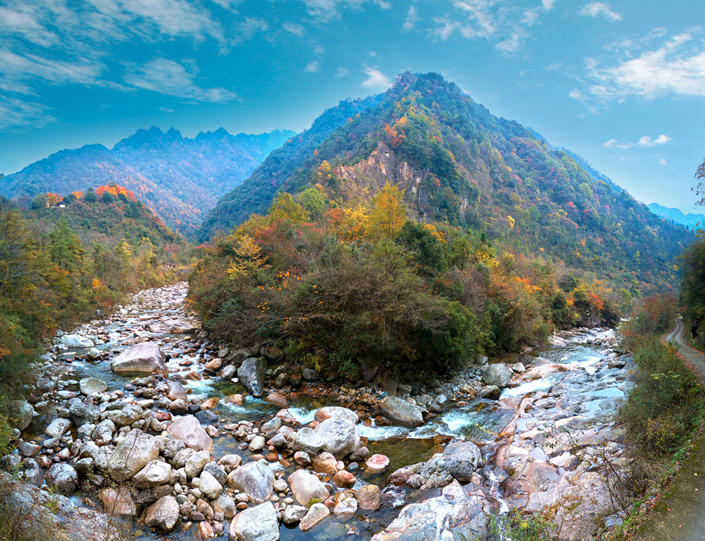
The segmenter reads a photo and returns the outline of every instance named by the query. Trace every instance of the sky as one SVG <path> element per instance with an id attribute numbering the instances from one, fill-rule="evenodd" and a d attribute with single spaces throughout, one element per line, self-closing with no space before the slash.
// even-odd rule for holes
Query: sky
<path id="1" fill-rule="evenodd" d="M 0 172 L 12 173 L 59 150 L 100 142 L 109 147 L 143 127 L 177 128 L 186 136 L 223 127 L 232 133 L 259 133 L 276 129 L 304 130 L 326 109 L 344 100 L 383 92 L 403 71 L 440 73 L 496 115 L 514 120 L 541 133 L 552 145 L 572 149 L 639 200 L 703 213 L 690 189 L 697 182 L 693 175 L 705 156 L 705 27 L 705 2 L 697 0 L 591 2 L 583 0 L 0 0 Z"/>

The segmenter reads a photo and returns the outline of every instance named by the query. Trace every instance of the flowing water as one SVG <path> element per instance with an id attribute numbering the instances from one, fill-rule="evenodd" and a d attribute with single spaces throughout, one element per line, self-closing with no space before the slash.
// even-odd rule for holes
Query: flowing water
<path id="1" fill-rule="evenodd" d="M 372 475 L 355 471 L 359 484 L 372 483 L 384 487 L 388 475 L 400 468 L 427 460 L 443 450 L 444 444 L 453 438 L 472 441 L 482 447 L 495 441 L 497 435 L 514 417 L 519 399 L 534 394 L 546 395 L 561 388 L 580 397 L 582 415 L 595 416 L 602 412 L 606 400 L 624 398 L 624 381 L 616 379 L 601 361 L 614 354 L 600 345 L 614 336 L 612 331 L 592 331 L 567 338 L 558 345 L 539 349 L 532 353 L 547 362 L 568 365 L 575 369 L 567 372 L 552 372 L 545 377 L 505 388 L 499 401 L 475 399 L 456 407 L 452 400 L 441 413 L 421 427 L 411 429 L 398 426 L 377 426 L 374 422 L 358 426 L 361 437 L 367 438 L 369 451 L 389 456 L 390 466 L 384 474 Z M 109 338 L 98 349 L 110 351 L 122 349 L 128 339 L 138 337 L 156 341 L 170 353 L 172 358 L 167 363 L 172 369 L 179 370 L 179 362 L 192 359 L 193 365 L 188 369 L 197 370 L 206 350 L 193 334 L 160 332 L 134 331 L 147 318 L 158 320 L 182 317 L 182 308 L 170 305 L 165 309 L 139 310 L 103 327 L 101 332 Z M 281 540 L 315 539 L 321 541 L 339 539 L 366 540 L 391 522 L 413 494 L 387 487 L 382 494 L 382 508 L 377 511 L 359 511 L 353 519 L 343 522 L 332 516 L 309 532 L 303 533 L 297 528 L 280 527 Z M 71 372 L 64 377 L 63 389 L 69 391 L 78 391 L 77 381 L 84 377 L 95 377 L 106 382 L 109 390 L 122 389 L 132 378 L 113 373 L 107 360 L 94 362 L 79 358 L 84 351 L 79 349 L 60 352 Z M 242 405 L 234 405 L 223 399 L 213 411 L 222 425 L 245 420 L 256 422 L 269 420 L 280 408 L 263 400 L 247 396 Z M 186 381 L 190 396 L 200 399 L 221 398 L 246 391 L 242 385 L 203 374 L 202 381 Z M 298 396 L 289 399 L 289 411 L 302 426 L 311 422 L 315 411 L 325 406 L 336 405 L 333 399 Z M 245 463 L 253 453 L 240 449 L 240 442 L 229 436 L 215 438 L 212 454 L 216 459 L 228 453 L 240 454 Z M 24 434 L 25 439 L 41 440 L 43 429 L 53 417 L 56 409 L 50 406 L 42 411 L 30 430 Z M 487 480 L 489 493 L 499 503 L 502 513 L 508 510 L 499 480 L 490 473 Z M 193 526 L 187 531 L 179 529 L 165 538 L 176 540 L 197 539 L 197 530 Z M 543 420 L 527 414 L 517 422 L 517 432 L 528 430 Z M 162 539 L 166 537 L 143 529 L 136 529 L 135 539 Z M 291 473 L 295 467 L 285 468 L 274 462 L 273 467 Z M 87 326 L 84 330 L 94 332 L 97 326 Z M 181 297 L 186 293 L 182 286 Z"/>

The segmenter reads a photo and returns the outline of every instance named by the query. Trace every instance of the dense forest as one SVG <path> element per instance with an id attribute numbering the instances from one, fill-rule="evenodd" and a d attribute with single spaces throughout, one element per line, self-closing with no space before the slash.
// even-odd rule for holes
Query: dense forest
<path id="1" fill-rule="evenodd" d="M 49 193 L 35 197 L 29 210 L 24 211 L 11 201 L 0 197 L 0 398 L 13 398 L 24 392 L 21 383 L 31 380 L 30 364 L 43 350 L 45 340 L 53 336 L 56 329 L 93 317 L 96 310 L 109 311 L 124 300 L 126 294 L 147 287 L 153 287 L 177 280 L 179 268 L 190 263 L 188 245 L 181 237 L 170 230 L 130 191 L 116 184 L 64 195 Z"/>
<path id="2" fill-rule="evenodd" d="M 279 192 L 300 193 L 312 187 L 324 195 L 327 205 L 343 209 L 368 203 L 387 181 L 402 188 L 410 218 L 425 224 L 443 224 L 469 229 L 522 255 L 540 254 L 559 267 L 571 268 L 588 279 L 607 278 L 631 296 L 676 286 L 678 272 L 673 260 L 695 237 L 687 229 L 662 220 L 629 195 L 585 170 L 565 151 L 554 149 L 541 137 L 517 123 L 495 117 L 452 84 L 435 74 L 417 75 L 406 73 L 384 94 L 363 100 L 346 101 L 324 113 L 311 128 L 272 153 L 244 183 L 224 197 L 204 221 L 198 236 L 202 240 L 242 223 L 252 212 L 264 213 Z"/>
<path id="3" fill-rule="evenodd" d="M 609 279 L 585 281 L 553 265 L 543 257 L 527 257 L 504 246 L 500 250 L 481 232 L 446 224 L 423 224 L 407 218 L 403 191 L 387 183 L 369 204 L 343 208 L 332 203 L 330 191 L 321 186 L 304 190 L 295 197 L 281 192 L 265 216 L 255 215 L 240 226 L 203 247 L 204 255 L 190 279 L 190 297 L 212 336 L 242 346 L 268 345 L 280 347 L 291 361 L 354 378 L 365 365 L 394 373 L 409 369 L 441 372 L 474 361 L 479 355 L 515 351 L 544 341 L 555 328 L 579 325 L 616 324 L 620 313 L 628 309 L 632 298 L 626 291 L 616 291 Z"/>

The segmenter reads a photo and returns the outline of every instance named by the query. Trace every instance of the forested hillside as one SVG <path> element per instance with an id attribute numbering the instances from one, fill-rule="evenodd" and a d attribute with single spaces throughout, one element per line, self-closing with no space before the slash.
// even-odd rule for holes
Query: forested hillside
<path id="1" fill-rule="evenodd" d="M 204 221 L 198 236 L 202 240 L 243 222 L 251 213 L 265 212 L 278 191 L 297 193 L 313 186 L 325 195 L 330 205 L 345 208 L 369 202 L 387 181 L 404 190 L 409 217 L 423 223 L 442 223 L 484 232 L 489 240 L 500 241 L 509 249 L 526 254 L 543 254 L 560 265 L 614 280 L 633 294 L 676 284 L 674 258 L 695 238 L 685 228 L 666 223 L 626 193 L 593 176 L 564 151 L 553 149 L 538 135 L 513 121 L 496 117 L 438 74 L 416 75 L 405 72 L 385 94 L 362 101 L 347 101 L 324 113 L 312 127 L 275 152 L 239 187 L 225 195 Z"/>
<path id="2" fill-rule="evenodd" d="M 173 128 L 164 133 L 155 126 L 148 130 L 141 130 L 118 143 L 110 150 L 101 145 L 88 145 L 75 150 L 64 150 L 31 165 L 19 172 L 0 180 L 0 195 L 18 201 L 21 206 L 27 206 L 29 201 L 36 196 L 48 192 L 65 193 L 115 183 L 125 186 L 139 197 L 169 226 L 184 234 L 192 233 L 197 228 L 206 212 L 214 206 L 220 196 L 243 181 L 268 154 L 292 136 L 294 132 L 278 130 L 268 134 L 254 135 L 239 134 L 234 136 L 222 128 L 214 132 L 200 133 L 193 139 L 186 138 Z"/>

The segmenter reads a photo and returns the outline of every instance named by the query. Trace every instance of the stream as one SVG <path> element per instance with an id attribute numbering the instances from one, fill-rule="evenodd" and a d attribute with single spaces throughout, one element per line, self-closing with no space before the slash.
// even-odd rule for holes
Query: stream
<path id="1" fill-rule="evenodd" d="M 317 474 L 332 496 L 326 503 L 330 509 L 369 484 L 380 488 L 378 508 L 363 509 L 362 500 L 351 516 L 332 512 L 306 532 L 296 523 L 278 525 L 280 540 L 393 539 L 384 532 L 407 504 L 438 498 L 451 479 L 437 467 L 430 479 L 419 465 L 440 459 L 449 442 L 473 442 L 482 455 L 474 472 L 460 481 L 466 493 L 482 500 L 484 512 L 503 513 L 515 507 L 534 513 L 551 507 L 561 525 L 561 539 L 588 539 L 587 530 L 621 523 L 621 514 L 599 477 L 606 451 L 619 468 L 621 456 L 620 432 L 610 416 L 629 390 L 629 359 L 614 352 L 618 340 L 610 329 L 581 329 L 553 336 L 550 346 L 534 349 L 504 365 L 509 378 L 499 390 L 482 381 L 489 366 L 473 366 L 447 380 L 425 385 L 421 382 L 394 383 L 389 394 L 380 379 L 349 384 L 301 380 L 297 374 L 287 374 L 289 383 L 276 389 L 272 380 L 284 371 L 273 357 L 263 397 L 255 397 L 232 371 L 223 379 L 226 358 L 237 355 L 208 341 L 196 318 L 185 310 L 186 283 L 136 293 L 131 305 L 58 336 L 44 359 L 31 423 L 24 429 L 11 462 L 33 485 L 46 487 L 48 466 L 58 463 L 76 464 L 81 457 L 93 459 L 98 472 L 99 456 L 86 447 L 92 432 L 74 422 L 55 442 L 45 431 L 58 418 L 73 418 L 69 405 L 88 398 L 81 388 L 86 377 L 104 381 L 106 389 L 91 393 L 88 399 L 103 415 L 130 404 L 144 413 L 132 426 L 168 441 L 167 424 L 186 415 L 195 414 L 214 442 L 210 454 L 216 462 L 226 455 L 237 455 L 243 464 L 264 459 L 277 480 L 285 480 L 300 467 L 292 450 L 270 447 L 250 449 L 262 426 L 288 409 L 290 434 L 313 422 L 318 409 L 342 405 L 356 411 L 359 421 L 355 427 L 370 455 L 383 455 L 390 461 L 381 473 L 372 473 L 363 460 L 338 462 L 337 469 L 345 468 L 354 478 L 354 486 L 339 489 L 327 474 Z M 184 477 L 179 480 L 175 467 L 165 486 L 150 487 L 136 496 L 132 538 L 183 540 L 228 537 L 229 518 L 212 502 L 204 507 Z M 170 381 L 180 381 L 187 394 L 188 412 L 173 408 L 165 380 L 112 371 L 110 362 L 133 344 L 155 342 L 165 354 Z M 171 532 L 148 527 L 137 520 L 145 507 L 170 493 L 180 505 L 181 520 Z M 422 426 L 405 427 L 380 415 L 378 402 L 396 393 L 425 414 Z M 106 474 L 87 476 L 79 472 L 76 488 L 65 492 L 76 505 L 100 509 L 99 489 L 107 485 Z M 280 518 L 286 507 L 296 504 L 290 487 L 270 494 Z M 132 429 L 124 425 L 102 444 L 112 448 Z M 228 481 L 223 490 L 244 508 L 253 507 L 253 499 L 240 501 Z M 275 391 L 288 402 L 286 409 L 266 398 Z M 41 476 L 32 473 L 31 460 L 39 465 Z"/>

